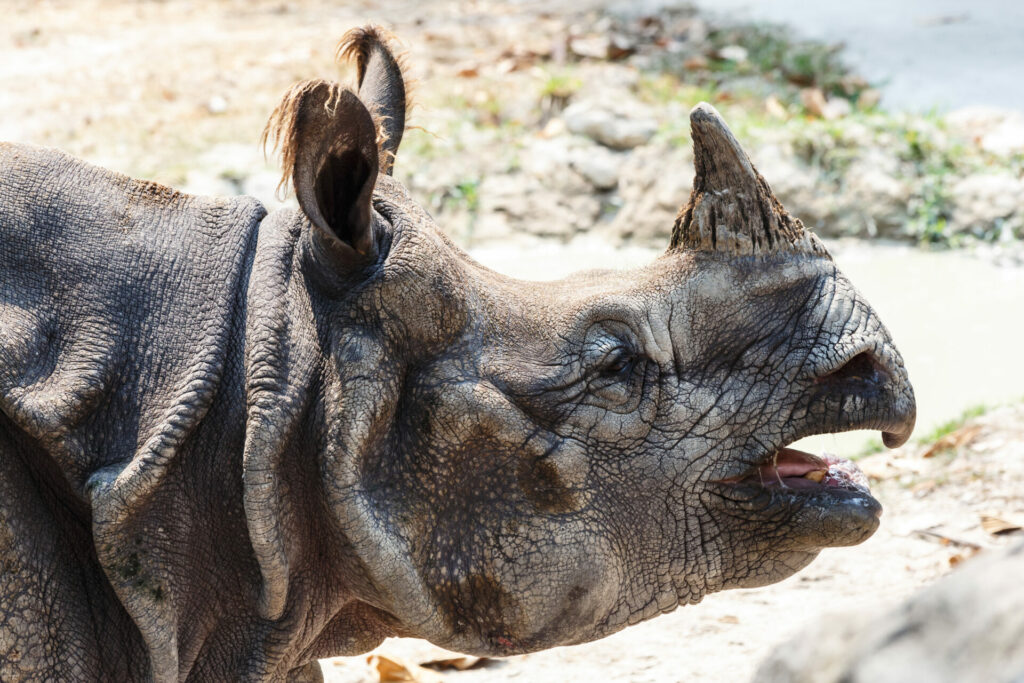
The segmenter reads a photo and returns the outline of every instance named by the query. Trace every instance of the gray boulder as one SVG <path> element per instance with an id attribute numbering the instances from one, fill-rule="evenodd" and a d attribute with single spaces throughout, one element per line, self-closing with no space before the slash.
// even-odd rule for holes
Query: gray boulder
<path id="1" fill-rule="evenodd" d="M 1003 552 L 977 558 L 956 572 L 915 595 L 894 610 L 880 616 L 867 613 L 840 619 L 830 617 L 782 645 L 762 664 L 754 678 L 755 683 L 901 683 L 912 681 L 935 683 L 1024 682 L 1024 541 Z"/>

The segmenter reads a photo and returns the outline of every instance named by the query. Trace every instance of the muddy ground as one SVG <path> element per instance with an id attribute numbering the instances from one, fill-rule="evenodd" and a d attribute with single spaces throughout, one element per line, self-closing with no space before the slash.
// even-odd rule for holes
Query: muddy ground
<path id="1" fill-rule="evenodd" d="M 503 61 L 510 89 L 529 91 L 539 109 L 523 116 L 545 115 L 536 93 L 558 88 L 550 72 L 536 72 L 529 55 L 551 49 L 549 37 L 573 31 L 563 2 L 528 3 L 478 2 L 467 3 L 274 1 L 117 3 L 106 0 L 7 5 L 0 34 L 0 138 L 57 146 L 116 170 L 212 192 L 248 192 L 272 202 L 276 171 L 273 161 L 264 162 L 255 143 L 267 115 L 283 91 L 296 80 L 318 75 L 335 76 L 333 46 L 344 30 L 370 19 L 391 25 L 414 55 L 411 71 L 419 80 L 421 109 L 414 121 L 432 131 L 457 131 L 468 111 L 479 112 L 490 92 L 467 88 L 462 96 L 431 99 L 431 79 L 448 78 Z M 947 433 L 940 445 L 914 443 L 898 451 L 873 455 L 861 460 L 885 509 L 881 530 L 861 547 L 827 550 L 807 569 L 777 586 L 711 595 L 701 605 L 682 609 L 593 644 L 489 662 L 468 670 L 439 672 L 414 665 L 444 656 L 423 642 L 389 641 L 377 653 L 408 666 L 391 672 L 392 679 L 475 681 L 744 681 L 764 655 L 801 628 L 832 614 L 887 607 L 976 554 L 1007 543 L 1024 516 L 1024 408 L 1005 406 Z M 322 662 L 329 681 L 380 681 L 384 659 L 363 656 Z M 510 266 L 529 260 L 531 251 L 545 248 L 543 234 L 525 242 L 509 236 L 506 258 Z M 452 154 L 487 156 L 494 138 L 483 133 L 479 145 L 466 144 Z M 464 212 L 472 208 L 471 184 L 460 192 L 424 201 L 462 201 Z M 412 130 L 405 144 L 422 149 L 431 145 L 432 133 Z M 574 252 L 579 268 L 590 266 L 586 250 Z M 232 179 L 231 166 L 245 167 L 245 175 Z M 601 211 L 602 192 L 590 188 Z M 494 35 L 506 42 L 497 50 Z"/>

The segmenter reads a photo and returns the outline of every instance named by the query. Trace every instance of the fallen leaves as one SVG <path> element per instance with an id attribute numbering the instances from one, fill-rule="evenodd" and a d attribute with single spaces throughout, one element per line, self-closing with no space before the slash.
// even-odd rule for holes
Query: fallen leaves
<path id="1" fill-rule="evenodd" d="M 963 552 L 952 555 L 948 558 L 948 563 L 951 568 L 957 566 L 965 560 L 975 555 L 980 551 L 971 549 Z"/>
<path id="2" fill-rule="evenodd" d="M 684 69 L 691 71 L 698 71 L 708 69 L 710 62 L 704 55 L 694 55 L 684 60 L 683 65 Z"/>
<path id="3" fill-rule="evenodd" d="M 395 655 L 371 654 L 366 657 L 367 664 L 380 683 L 442 683 L 445 679 L 437 672 L 446 671 L 457 672 L 480 668 L 489 665 L 493 660 L 488 658 L 460 655 L 439 658 L 418 663 L 409 659 Z"/>
<path id="4" fill-rule="evenodd" d="M 851 114 L 852 106 L 848 100 L 840 97 L 836 98 L 827 98 L 820 88 L 803 88 L 800 92 L 801 103 L 808 114 L 828 120 L 833 120 Z"/>
<path id="5" fill-rule="evenodd" d="M 1009 521 L 993 514 L 981 513 L 980 518 L 982 528 L 991 535 L 1005 535 L 1020 532 L 1024 529 L 1024 523 L 1019 522 Z"/>
<path id="6" fill-rule="evenodd" d="M 771 94 L 765 100 L 765 108 L 767 113 L 776 119 L 785 120 L 789 119 L 789 113 L 786 107 L 777 95 Z"/>
<path id="7" fill-rule="evenodd" d="M 438 671 L 453 670 L 462 671 L 479 668 L 487 665 L 491 660 L 485 657 L 463 656 L 434 660 L 422 663 L 420 666 Z"/>
<path id="8" fill-rule="evenodd" d="M 571 37 L 568 44 L 570 52 L 578 57 L 612 61 L 621 59 L 634 53 L 636 48 L 635 42 L 629 37 L 621 34 L 613 34 L 609 35 L 599 35 L 577 36 Z"/>
<path id="9" fill-rule="evenodd" d="M 980 544 L 950 536 L 935 529 L 934 526 L 929 528 L 912 530 L 911 535 L 919 539 L 938 543 L 944 546 L 949 546 L 968 549 L 977 552 L 983 548 Z"/>
<path id="10" fill-rule="evenodd" d="M 954 450 L 967 445 L 982 431 L 983 426 L 979 424 L 970 424 L 942 437 L 929 446 L 921 455 L 922 458 L 928 458 L 932 457 L 938 453 L 949 450 Z"/>
<path id="11" fill-rule="evenodd" d="M 405 662 L 381 655 L 372 655 L 367 658 L 368 665 L 376 672 L 380 683 L 390 683 L 410 681 L 431 681 L 440 679 L 425 678 L 418 670 L 422 668 L 415 664 Z M 424 670 L 425 673 L 433 676 L 432 672 Z"/>

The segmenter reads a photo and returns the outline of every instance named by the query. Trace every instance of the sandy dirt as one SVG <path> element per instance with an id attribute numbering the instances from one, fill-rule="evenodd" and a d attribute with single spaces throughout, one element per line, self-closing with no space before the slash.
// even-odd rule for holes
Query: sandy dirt
<path id="1" fill-rule="evenodd" d="M 57 146 L 113 169 L 178 184 L 213 145 L 238 144 L 246 161 L 259 158 L 254 142 L 277 98 L 295 80 L 320 75 L 334 76 L 333 47 L 344 30 L 370 19 L 386 23 L 399 33 L 416 56 L 412 69 L 424 89 L 431 79 L 452 77 L 469 60 L 487 60 L 499 47 L 495 35 L 525 43 L 566 22 L 557 15 L 564 3 L 421 3 L 392 0 L 333 3 L 310 0 L 295 2 L 189 2 L 117 3 L 107 0 L 24 3 L 6 7 L 0 34 L 0 138 Z M 983 519 L 1024 522 L 1024 408 L 1003 408 L 970 423 L 949 437 L 949 448 L 927 453 L 931 447 L 917 444 L 861 461 L 885 510 L 881 531 L 860 547 L 826 550 L 812 566 L 780 585 L 711 595 L 701 605 L 684 608 L 596 643 L 496 661 L 465 671 L 440 673 L 414 665 L 445 655 L 419 641 L 388 641 L 377 653 L 407 663 L 409 676 L 420 680 L 479 681 L 747 681 L 763 655 L 807 624 L 852 610 L 887 608 L 979 551 L 1006 544 L 1010 537 L 984 531 Z M 328 681 L 381 681 L 380 659 L 362 656 L 323 661 Z M 449 114 L 426 106 L 414 122 L 431 129 Z M 585 252 L 577 253 L 579 268 L 591 265 Z M 509 78 L 523 84 L 533 77 L 527 72 Z M 410 144 L 427 132 L 411 131 Z M 519 252 L 508 259 L 530 259 Z"/>

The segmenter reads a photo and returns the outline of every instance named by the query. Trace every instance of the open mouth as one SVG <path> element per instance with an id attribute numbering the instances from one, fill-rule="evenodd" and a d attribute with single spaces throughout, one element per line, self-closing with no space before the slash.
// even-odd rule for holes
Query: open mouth
<path id="1" fill-rule="evenodd" d="M 792 448 L 784 447 L 770 453 L 764 460 L 738 475 L 715 482 L 734 490 L 742 498 L 732 500 L 769 501 L 772 508 L 779 506 L 793 510 L 798 516 L 792 520 L 804 528 L 810 537 L 821 536 L 822 545 L 847 545 L 861 542 L 877 528 L 883 507 L 870 493 L 866 476 L 853 461 L 831 455 L 819 456 Z"/>
<path id="2" fill-rule="evenodd" d="M 826 454 L 822 457 L 792 448 L 783 448 L 776 451 L 767 459 L 744 474 L 719 481 L 718 483 L 759 486 L 769 489 L 776 488 L 803 491 L 820 491 L 830 489 L 839 489 L 870 496 L 867 478 L 857 465 L 850 460 Z"/>

